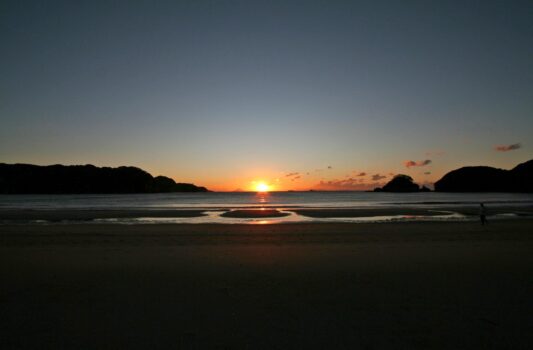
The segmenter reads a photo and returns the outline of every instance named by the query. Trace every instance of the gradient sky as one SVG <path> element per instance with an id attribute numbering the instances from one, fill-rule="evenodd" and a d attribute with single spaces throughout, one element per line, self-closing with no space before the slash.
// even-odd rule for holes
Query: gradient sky
<path id="1" fill-rule="evenodd" d="M 391 174 L 406 173 L 420 183 L 431 183 L 450 170 L 466 165 L 489 165 L 508 169 L 533 157 L 533 1 L 93 1 L 1 1 L 0 6 L 0 163 L 127 165 L 138 166 L 155 175 L 164 174 L 182 182 L 191 182 L 216 190 L 250 189 L 253 181 L 265 180 L 277 189 L 366 189 L 390 179 Z"/>

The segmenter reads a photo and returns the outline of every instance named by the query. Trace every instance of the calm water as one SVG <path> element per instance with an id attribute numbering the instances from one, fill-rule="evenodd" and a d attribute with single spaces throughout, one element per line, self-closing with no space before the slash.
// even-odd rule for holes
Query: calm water
<path id="1" fill-rule="evenodd" d="M 533 205 L 533 194 L 488 193 L 394 193 L 350 192 L 275 192 L 266 194 L 254 193 L 186 193 L 152 194 L 96 195 L 0 195 L 0 208 L 33 209 L 85 209 L 178 208 L 195 208 L 218 209 L 257 207 L 292 208 L 301 207 L 336 208 L 419 206 L 437 208 L 441 207 L 478 205 L 479 202 L 501 206 L 512 206 Z"/>

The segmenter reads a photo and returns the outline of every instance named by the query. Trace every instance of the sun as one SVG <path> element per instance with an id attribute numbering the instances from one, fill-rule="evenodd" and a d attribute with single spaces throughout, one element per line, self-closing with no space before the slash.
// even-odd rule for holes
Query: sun
<path id="1" fill-rule="evenodd" d="M 270 190 L 270 186 L 264 182 L 258 182 L 255 186 L 255 190 L 258 192 L 268 192 Z"/>

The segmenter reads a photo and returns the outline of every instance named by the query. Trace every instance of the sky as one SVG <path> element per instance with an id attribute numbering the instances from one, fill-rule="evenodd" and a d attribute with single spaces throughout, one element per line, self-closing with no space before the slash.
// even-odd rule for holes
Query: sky
<path id="1" fill-rule="evenodd" d="M 222 191 L 249 190 L 262 180 L 276 190 L 366 190 L 382 185 L 398 173 L 411 175 L 417 183 L 430 185 L 449 171 L 465 165 L 486 165 L 508 169 L 533 157 L 533 3 L 529 1 L 215 1 L 20 1 L 3 0 L 0 4 L 0 163 L 89 164 L 100 166 L 134 165 L 152 173 Z"/>

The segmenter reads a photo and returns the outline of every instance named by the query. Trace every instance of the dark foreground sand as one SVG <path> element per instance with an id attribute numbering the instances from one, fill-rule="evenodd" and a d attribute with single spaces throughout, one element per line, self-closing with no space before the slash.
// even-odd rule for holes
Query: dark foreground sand
<path id="1" fill-rule="evenodd" d="M 472 349 L 531 349 L 533 339 L 533 220 L 512 220 L 495 222 L 485 228 L 472 223 L 316 224 L 254 225 L 28 225 L 0 226 L 0 349 L 290 349 L 296 348 L 347 349 Z"/>

